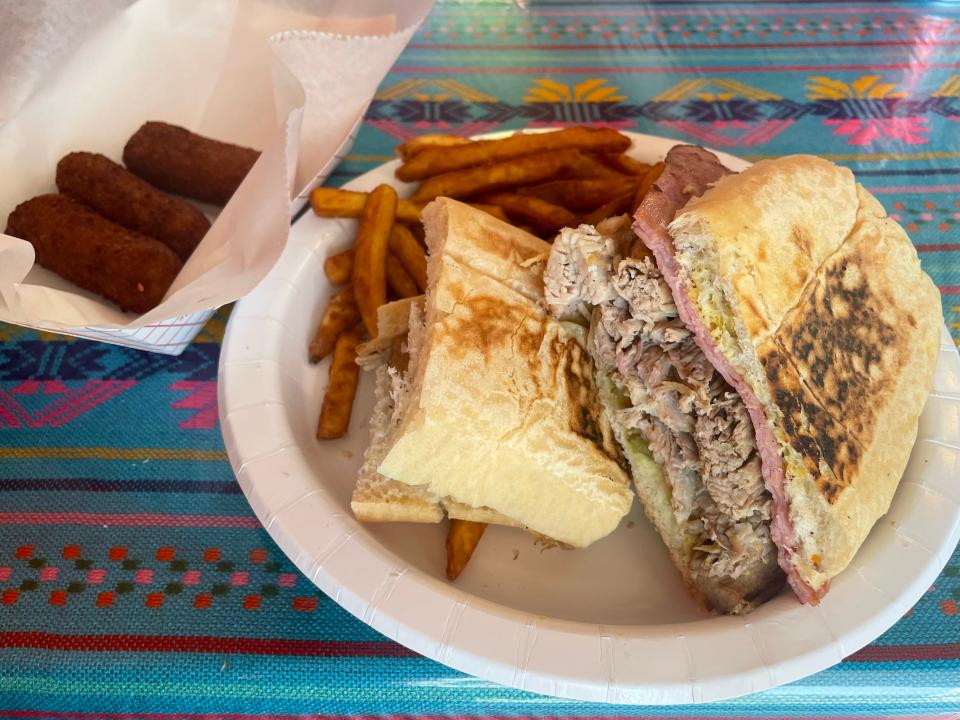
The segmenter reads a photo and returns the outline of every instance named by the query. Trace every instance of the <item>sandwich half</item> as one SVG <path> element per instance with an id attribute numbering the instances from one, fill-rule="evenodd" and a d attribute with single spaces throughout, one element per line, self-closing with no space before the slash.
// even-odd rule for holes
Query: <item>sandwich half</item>
<path id="1" fill-rule="evenodd" d="M 802 602 L 818 603 L 834 577 L 845 569 L 878 518 L 888 509 L 916 436 L 918 418 L 932 382 L 941 320 L 939 293 L 922 270 L 910 239 L 848 170 L 809 155 L 762 162 L 735 176 L 701 147 L 677 146 L 667 155 L 663 173 L 638 208 L 631 229 L 628 217 L 560 232 L 545 273 L 547 302 L 555 317 L 585 322 L 609 418 L 621 443 L 646 451 L 660 469 L 660 477 L 651 481 L 647 460 L 636 492 L 692 591 L 710 607 L 723 612 L 745 612 L 777 592 L 785 577 Z"/>
<path id="2" fill-rule="evenodd" d="M 452 517 L 519 526 L 572 547 L 585 547 L 613 531 L 630 508 L 633 499 L 627 465 L 598 399 L 593 362 L 586 350 L 585 328 L 553 319 L 544 308 L 542 274 L 550 245 L 467 205 L 441 197 L 422 212 L 429 250 L 428 287 L 425 299 L 384 307 L 385 315 L 400 316 L 406 311 L 406 321 L 380 322 L 387 329 L 364 351 L 364 364 L 379 363 L 377 385 L 378 400 L 372 424 L 372 438 L 353 497 L 352 508 L 360 520 L 439 521 L 445 513 Z"/>

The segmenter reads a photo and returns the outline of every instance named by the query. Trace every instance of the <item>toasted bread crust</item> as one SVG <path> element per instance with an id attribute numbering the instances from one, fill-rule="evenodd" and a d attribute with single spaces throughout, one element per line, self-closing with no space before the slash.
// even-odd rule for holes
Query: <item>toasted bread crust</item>
<path id="1" fill-rule="evenodd" d="M 887 511 L 912 449 L 919 416 L 932 382 L 942 316 L 939 293 L 920 265 L 916 251 L 905 232 L 847 170 L 807 155 L 760 163 L 739 175 L 724 178 L 703 197 L 688 204 L 669 228 L 697 313 L 706 320 L 718 349 L 759 399 L 785 467 L 783 489 L 793 535 L 784 556 L 800 578 L 818 595 L 850 562 L 878 518 Z"/>
<path id="2" fill-rule="evenodd" d="M 480 508 L 498 513 L 517 524 L 571 546 L 586 546 L 611 532 L 630 508 L 633 497 L 621 452 L 597 398 L 592 362 L 583 347 L 582 328 L 570 329 L 550 317 L 543 308 L 542 270 L 550 245 L 467 205 L 443 198 L 429 205 L 423 212 L 430 250 L 429 283 L 423 343 L 415 369 L 406 380 L 412 390 L 411 398 L 378 471 L 386 477 L 414 486 L 425 487 L 450 506 Z"/>

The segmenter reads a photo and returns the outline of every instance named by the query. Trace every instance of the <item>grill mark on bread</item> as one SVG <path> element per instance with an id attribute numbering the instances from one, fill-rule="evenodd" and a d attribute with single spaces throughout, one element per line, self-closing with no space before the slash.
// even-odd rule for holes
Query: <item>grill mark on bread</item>
<path id="1" fill-rule="evenodd" d="M 800 227 L 794 226 L 790 234 L 789 238 L 807 260 L 813 257 L 809 238 L 805 234 Z"/>
<path id="2" fill-rule="evenodd" d="M 474 233 L 471 239 L 476 250 L 522 268 L 527 267 L 530 263 L 538 263 L 538 258 L 542 253 L 542 249 L 525 248 L 516 244 L 504 242 L 504 235 L 487 230 Z M 501 278 L 494 278 L 501 282 Z M 510 231 L 514 230 L 511 226 Z"/>
<path id="3" fill-rule="evenodd" d="M 568 424 L 572 431 L 590 442 L 605 455 L 616 463 L 626 472 L 630 473 L 630 467 L 622 451 L 606 418 L 595 379 L 596 375 L 595 366 L 591 357 L 574 339 L 559 335 L 554 342 L 560 344 L 560 367 L 568 397 Z"/>
<path id="4" fill-rule="evenodd" d="M 775 350 L 761 358 L 767 368 L 776 366 L 775 357 L 785 369 L 780 369 L 771 385 L 774 389 L 773 398 L 782 417 L 784 432 L 790 445 L 800 456 L 805 468 L 815 479 L 816 484 L 821 493 L 830 504 L 835 503 L 843 489 L 850 484 L 861 454 L 861 449 L 853 436 L 824 409 L 805 383 L 801 381 L 792 363 L 784 357 L 789 353 L 777 342 Z"/>
<path id="5" fill-rule="evenodd" d="M 753 315 L 752 322 L 756 327 L 765 327 L 769 325 L 768 321 L 769 313 L 762 303 L 762 298 L 751 292 L 749 287 L 744 287 L 741 292 L 741 284 L 745 286 L 749 284 L 744 280 L 734 279 L 733 284 L 735 289 L 739 291 L 741 299 L 746 307 L 744 309 L 749 311 Z"/>
<path id="6" fill-rule="evenodd" d="M 558 338 L 556 344 L 560 352 L 560 368 L 569 402 L 568 423 L 572 431 L 599 446 L 603 439 L 599 419 L 600 408 L 597 402 L 595 389 L 590 379 L 592 372 L 591 363 L 585 361 L 584 354 L 578 347 L 565 343 Z"/>
<path id="7" fill-rule="evenodd" d="M 492 297 L 473 294 L 467 288 L 463 288 L 464 299 L 457 304 L 453 313 L 442 320 L 447 329 L 443 335 L 444 345 L 455 358 L 462 359 L 469 354 L 479 352 L 485 363 L 490 363 L 490 349 L 505 344 L 520 331 L 528 312 L 525 308 Z"/>
<path id="8" fill-rule="evenodd" d="M 526 308 L 489 296 L 470 294 L 463 288 L 464 299 L 456 305 L 455 312 L 444 318 L 445 331 L 442 336 L 445 350 L 460 359 L 477 352 L 485 364 L 491 362 L 491 349 L 510 344 L 527 372 L 513 378 L 517 395 L 527 394 L 521 389 L 521 384 L 530 383 L 537 397 L 555 397 L 557 390 L 556 384 L 561 382 L 567 401 L 566 421 L 570 430 L 592 444 L 607 457 L 626 470 L 627 463 L 604 416 L 594 378 L 594 365 L 586 351 L 552 319 L 534 306 Z"/>
<path id="9" fill-rule="evenodd" d="M 775 337 L 776 350 L 768 352 L 762 359 L 775 401 L 784 418 L 784 426 L 793 448 L 799 453 L 825 499 L 832 505 L 855 479 L 864 449 L 870 445 L 877 424 L 876 399 L 892 391 L 892 382 L 909 359 L 898 327 L 911 326 L 908 314 L 898 310 L 893 299 L 871 286 L 869 278 L 872 260 L 869 247 L 862 241 L 847 242 L 825 263 L 795 309 L 786 316 Z M 797 385 L 789 381 L 794 374 Z"/>

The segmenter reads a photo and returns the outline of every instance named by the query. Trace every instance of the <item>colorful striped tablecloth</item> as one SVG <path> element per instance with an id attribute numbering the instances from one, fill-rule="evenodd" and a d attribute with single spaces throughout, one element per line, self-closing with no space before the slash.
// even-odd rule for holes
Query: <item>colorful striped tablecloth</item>
<path id="1" fill-rule="evenodd" d="M 216 415 L 217 356 L 228 313 L 222 310 L 181 357 L 164 357 L 0 324 L 0 716 L 24 718 L 244 718 L 343 715 L 797 717 L 954 715 L 960 711 L 960 553 L 912 611 L 875 643 L 815 677 L 736 701 L 682 708 L 606 707 L 533 696 L 460 675 L 380 637 L 316 590 L 275 547 L 247 506 L 227 463 Z M 956 339 L 960 330 L 960 5 L 877 0 L 860 3 L 589 3 L 567 0 L 450 2 L 439 2 L 379 90 L 353 151 L 332 179 L 336 185 L 390 158 L 396 142 L 426 132 L 476 133 L 498 129 L 578 123 L 603 124 L 713 146 L 749 159 L 813 151 L 850 167 L 912 233 L 923 263 L 943 292 L 944 316 Z"/>

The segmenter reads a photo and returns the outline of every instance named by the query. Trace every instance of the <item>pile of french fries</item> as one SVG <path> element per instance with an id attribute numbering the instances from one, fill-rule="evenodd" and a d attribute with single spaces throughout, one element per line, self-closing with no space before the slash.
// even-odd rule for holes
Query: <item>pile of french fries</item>
<path id="1" fill-rule="evenodd" d="M 332 283 L 343 286 L 328 304 L 307 352 L 311 363 L 316 363 L 332 353 L 328 387 L 321 406 L 317 439 L 340 438 L 348 431 L 359 374 L 356 362 L 357 345 L 377 334 L 377 308 L 391 299 L 417 296 L 427 288 L 426 257 L 420 221 L 421 208 L 438 196 L 458 199 L 549 241 L 561 227 L 595 223 L 634 209 L 659 176 L 663 164 L 645 165 L 625 154 L 632 141 L 613 129 L 576 127 L 551 132 L 519 134 L 496 140 L 475 140 L 449 135 L 427 135 L 414 138 L 396 148 L 402 162 L 395 174 L 398 180 L 419 183 L 409 199 L 400 199 L 392 186 L 383 183 L 370 193 L 324 188 L 311 192 L 311 206 L 318 216 L 360 219 L 354 247 L 327 259 L 323 269 Z M 466 565 L 485 529 L 485 524 L 452 519 L 447 540 L 447 577 L 454 580 Z"/>

